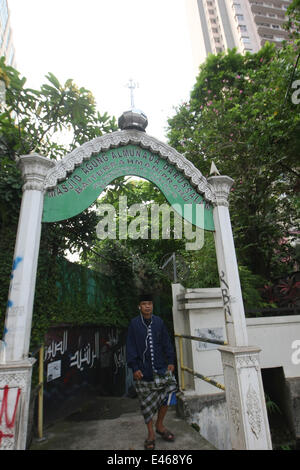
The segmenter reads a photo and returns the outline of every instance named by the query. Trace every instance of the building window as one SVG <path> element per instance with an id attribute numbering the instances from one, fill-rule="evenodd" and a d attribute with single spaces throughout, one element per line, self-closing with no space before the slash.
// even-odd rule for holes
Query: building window
<path id="1" fill-rule="evenodd" d="M 246 25 L 239 25 L 239 28 L 240 32 L 247 32 L 247 28 Z"/>
<path id="2" fill-rule="evenodd" d="M 249 37 L 247 36 L 242 36 L 242 38 L 241 38 L 244 44 L 245 43 L 250 43 L 251 41 Z"/>
<path id="3" fill-rule="evenodd" d="M 238 21 L 244 21 L 244 15 L 242 14 L 237 14 L 235 15 L 237 20 Z"/>
<path id="4" fill-rule="evenodd" d="M 275 29 L 280 29 L 280 26 L 276 24 L 272 24 L 272 28 Z"/>
<path id="5" fill-rule="evenodd" d="M 239 10 L 241 10 L 241 4 L 239 3 L 233 3 L 233 7 L 234 7 L 236 11 Z"/>
<path id="6" fill-rule="evenodd" d="M 258 24 L 258 26 L 262 26 L 270 28 L 272 26 L 268 23 L 261 22 L 256 24 Z"/>

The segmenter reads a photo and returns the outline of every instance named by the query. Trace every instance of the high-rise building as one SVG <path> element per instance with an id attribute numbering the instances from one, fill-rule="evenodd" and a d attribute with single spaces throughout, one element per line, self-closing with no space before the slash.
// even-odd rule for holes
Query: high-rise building
<path id="1" fill-rule="evenodd" d="M 286 20 L 285 13 L 292 0 L 186 0 L 186 4 L 189 22 L 189 28 L 191 33 L 192 47 L 195 64 L 197 68 L 205 59 L 209 53 L 215 54 L 235 47 L 240 53 L 251 52 L 256 52 L 268 41 L 280 47 L 283 40 L 288 38 L 288 33 L 281 27 Z"/>
<path id="2" fill-rule="evenodd" d="M 16 66 L 15 55 L 15 51 L 12 38 L 12 29 L 10 23 L 10 18 L 8 5 L 6 0 L 0 0 L 0 56 L 6 56 L 6 64 L 14 67 Z"/>

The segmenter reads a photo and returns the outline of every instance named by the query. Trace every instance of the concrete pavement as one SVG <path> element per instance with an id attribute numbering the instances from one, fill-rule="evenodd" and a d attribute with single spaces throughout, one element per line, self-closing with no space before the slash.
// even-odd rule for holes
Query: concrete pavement
<path id="1" fill-rule="evenodd" d="M 44 433 L 45 440 L 40 442 L 34 439 L 29 450 L 122 450 L 130 451 L 144 449 L 143 445 L 147 434 L 145 425 L 139 407 L 138 398 L 118 397 L 96 397 L 69 416 L 64 418 L 45 428 Z M 174 443 L 166 442 L 157 434 L 155 451 L 166 450 L 172 451 L 181 450 L 214 450 L 215 448 L 207 441 L 191 426 L 176 415 L 176 407 L 170 407 L 165 420 L 165 426 L 174 433 L 176 437 Z"/>

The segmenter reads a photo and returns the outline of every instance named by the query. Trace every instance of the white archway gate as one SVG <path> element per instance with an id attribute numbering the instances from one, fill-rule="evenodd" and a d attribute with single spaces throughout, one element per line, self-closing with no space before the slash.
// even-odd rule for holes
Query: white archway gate
<path id="1" fill-rule="evenodd" d="M 226 176 L 214 176 L 206 179 L 194 165 L 169 146 L 146 134 L 139 120 L 141 116 L 132 111 L 123 114 L 119 121 L 122 130 L 99 137 L 81 146 L 57 162 L 36 154 L 25 155 L 19 159 L 24 181 L 22 202 L 20 212 L 3 338 L 0 357 L 0 449 L 25 449 L 32 366 L 34 362 L 28 357 L 41 229 L 41 223 L 64 219 L 77 214 L 93 203 L 101 191 L 118 176 L 132 174 L 148 179 L 158 186 L 172 205 L 192 204 L 195 209 L 200 205 L 205 208 L 202 220 L 198 224 L 192 215 L 189 220 L 208 230 L 214 230 L 217 259 L 224 305 L 228 346 L 221 348 L 232 445 L 233 449 L 272 449 L 258 357 L 259 349 L 248 344 L 245 316 L 228 206 L 228 196 L 233 180 Z M 249 418 L 249 393 L 251 393 L 251 406 L 255 408 L 256 422 Z"/>

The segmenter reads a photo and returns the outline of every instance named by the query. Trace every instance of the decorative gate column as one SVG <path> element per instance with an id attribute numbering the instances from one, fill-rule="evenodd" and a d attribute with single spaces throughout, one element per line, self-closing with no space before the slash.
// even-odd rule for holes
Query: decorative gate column
<path id="1" fill-rule="evenodd" d="M 213 215 L 214 217 L 215 230 L 214 234 L 221 290 L 224 304 L 227 338 L 228 343 L 233 346 L 244 346 L 248 344 L 248 338 L 240 281 L 233 237 L 229 212 L 228 196 L 233 182 L 233 180 L 227 176 L 214 176 L 207 179 L 213 187 L 216 198 Z"/>
<path id="2" fill-rule="evenodd" d="M 256 347 L 248 346 L 248 337 L 241 289 L 229 211 L 228 197 L 233 181 L 229 176 L 212 176 L 207 181 L 213 186 L 216 198 L 214 206 L 215 241 L 220 282 L 224 306 L 228 346 L 220 347 L 224 373 L 225 389 L 232 448 L 248 450 L 261 449 L 272 449 L 269 426 L 258 356 L 260 349 Z"/>
<path id="3" fill-rule="evenodd" d="M 46 174 L 55 162 L 36 154 L 32 154 L 20 157 L 20 164 L 24 181 L 23 192 L 14 255 L 3 339 L 1 343 L 0 368 L 0 449 L 24 449 L 26 445 L 26 437 L 32 366 L 34 361 L 28 358 L 34 297 L 41 230 L 41 223 L 43 207 L 44 193 L 43 187 Z"/>
<path id="4" fill-rule="evenodd" d="M 225 389 L 231 440 L 232 449 L 237 450 L 272 450 L 272 445 L 267 414 L 263 387 L 259 362 L 259 356 L 260 348 L 251 346 L 245 347 L 238 347 L 222 346 L 218 349 L 221 352 L 224 375 Z"/>

